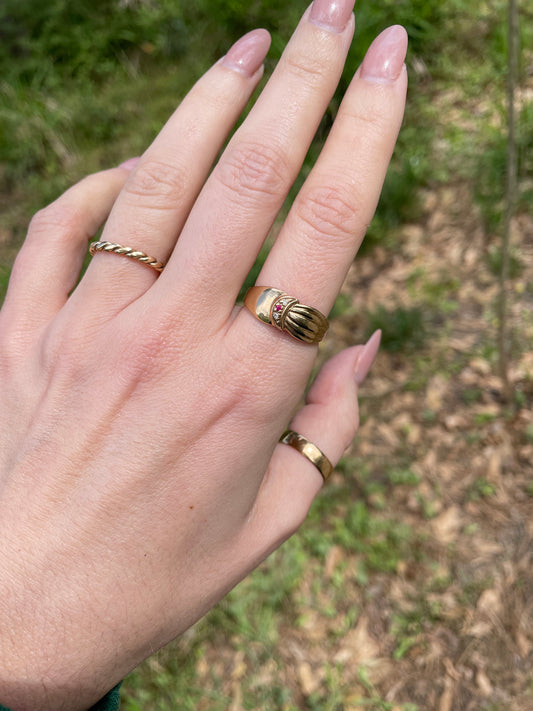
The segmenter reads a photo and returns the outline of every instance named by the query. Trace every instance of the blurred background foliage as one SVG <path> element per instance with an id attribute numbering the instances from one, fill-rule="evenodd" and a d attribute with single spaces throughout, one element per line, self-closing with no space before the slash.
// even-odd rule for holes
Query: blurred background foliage
<path id="1" fill-rule="evenodd" d="M 0 207 L 4 208 L 0 228 L 8 229 L 18 243 L 23 234 L 28 215 L 57 195 L 78 177 L 142 152 L 195 79 L 243 33 L 260 25 L 272 31 L 273 43 L 267 62 L 267 73 L 273 68 L 304 7 L 293 0 L 199 0 L 193 3 L 168 0 L 5 0 L 0 5 Z M 298 187 L 318 153 L 342 96 L 368 45 L 378 32 L 391 23 L 403 23 L 410 35 L 410 97 L 406 122 L 367 243 L 387 238 L 393 227 L 417 217 L 417 186 L 449 179 L 452 167 L 436 164 L 430 151 L 439 117 L 432 110 L 432 92 L 438 80 L 452 82 L 466 79 L 456 74 L 457 66 L 472 65 L 470 94 L 480 96 L 505 74 L 504 0 L 476 3 L 470 0 L 384 0 L 378 3 L 358 3 L 356 37 L 336 96 L 311 148 Z M 461 173 L 477 174 L 477 198 L 487 214 L 487 223 L 495 229 L 501 213 L 501 172 L 505 154 L 505 138 L 494 126 L 475 141 L 462 144 L 460 131 L 443 139 L 456 141 Z M 521 156 L 531 155 L 533 117 L 530 105 L 522 115 Z M 488 52 L 491 62 L 482 61 Z"/>
<path id="2" fill-rule="evenodd" d="M 346 634 L 372 596 L 365 588 L 372 576 L 391 574 L 391 581 L 402 563 L 420 589 L 420 597 L 402 614 L 385 595 L 393 623 L 383 634 L 394 645 L 391 655 L 400 662 L 425 629 L 432 631 L 441 618 L 426 602 L 436 590 L 448 591 L 442 561 L 455 565 L 454 545 L 441 549 L 441 562 L 433 567 L 431 546 L 420 537 L 425 522 L 442 509 L 440 484 L 411 469 L 412 460 L 424 461 L 429 431 L 438 431 L 441 408 L 432 404 L 450 377 L 471 362 L 483 374 L 461 393 L 465 407 L 477 406 L 496 389 L 485 385 L 495 353 L 490 304 L 479 317 L 488 330 L 473 334 L 472 353 L 449 351 L 448 338 L 458 323 L 460 343 L 471 328 L 460 324 L 465 310 L 458 294 L 466 273 L 484 278 L 475 287 L 483 294 L 491 284 L 483 270 L 498 274 L 501 264 L 500 234 L 503 211 L 506 149 L 505 83 L 507 42 L 505 0 L 357 0 L 356 35 L 339 88 L 321 124 L 288 203 L 316 160 L 345 89 L 374 36 L 388 25 L 401 22 L 411 37 L 407 62 L 410 86 L 405 120 L 376 215 L 362 249 L 372 253 L 373 271 L 362 270 L 353 291 L 354 300 L 406 246 L 407 236 L 420 237 L 406 254 L 412 268 L 392 282 L 393 297 L 386 301 L 382 285 L 376 299 L 350 319 L 351 296 L 341 295 L 333 313 L 349 322 L 347 343 L 381 327 L 391 377 L 408 372 L 397 392 L 418 397 L 408 418 L 402 404 L 402 421 L 386 441 L 384 460 L 360 456 L 345 459 L 338 468 L 344 474 L 325 489 L 313 508 L 308 524 L 167 654 L 151 660 L 126 682 L 123 706 L 126 711 L 175 708 L 215 710 L 229 708 L 226 670 L 215 671 L 222 651 L 230 645 L 252 668 L 263 669 L 279 657 L 278 639 L 296 626 L 303 636 L 312 612 L 329 623 L 328 649 Z M 244 32 L 263 25 L 274 38 L 265 66 L 267 80 L 306 4 L 287 0 L 1 0 L 0 5 L 0 302 L 5 290 L 13 258 L 32 214 L 85 174 L 117 164 L 144 150 L 196 79 Z M 521 9 L 522 80 L 518 100 L 518 212 L 526 213 L 533 200 L 532 8 L 524 2 Z M 483 224 L 482 246 L 461 275 L 449 263 L 450 254 L 429 266 L 421 251 L 439 229 L 432 223 L 445 204 L 447 213 L 463 220 L 461 249 L 471 241 L 469 215 Z M 292 688 L 273 674 L 274 681 L 242 680 L 243 708 L 294 710 Z M 339 711 L 346 691 L 333 664 L 323 685 L 326 691 L 309 695 L 306 708 Z M 487 440 L 493 448 L 495 432 L 484 433 L 497 415 L 479 412 L 464 437 L 469 448 Z M 384 701 L 362 676 L 357 683 L 366 690 L 365 709 L 430 709 L 428 703 L 399 705 Z M 483 586 L 466 573 L 460 592 L 472 610 Z M 490 501 L 494 485 L 475 478 L 466 482 L 473 498 Z M 393 393 L 380 408 L 371 430 L 384 431 L 384 422 L 395 414 Z M 490 511 L 465 528 L 464 550 L 471 551 L 470 533 L 498 518 Z M 323 566 L 339 546 L 348 553 L 326 581 Z M 526 266 L 519 248 L 511 254 L 511 279 L 521 275 Z M 434 687 L 437 666 L 432 656 L 428 675 Z M 410 299 L 394 303 L 401 283 Z M 461 450 L 461 430 L 447 451 Z M 533 425 L 527 425 L 527 446 L 533 444 Z M 462 459 L 458 482 L 469 476 Z M 454 424 L 441 425 L 444 442 Z M 475 706 L 482 709 L 512 708 L 507 701 L 504 706 Z M 457 585 L 457 576 L 449 572 L 449 586 Z M 506 667 L 501 686 L 510 687 Z M 251 277 L 267 254 L 267 244 Z M 531 297 L 531 285 L 518 293 Z M 454 623 L 442 619 L 449 631 Z M 498 637 L 497 657 L 503 647 Z"/>

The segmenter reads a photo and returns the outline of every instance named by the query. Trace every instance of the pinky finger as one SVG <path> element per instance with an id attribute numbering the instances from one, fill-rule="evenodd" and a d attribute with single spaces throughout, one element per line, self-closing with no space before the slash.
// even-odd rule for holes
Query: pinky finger
<path id="1" fill-rule="evenodd" d="M 49 321 L 64 305 L 79 276 L 88 246 L 88 241 L 105 221 L 133 165 L 133 159 L 122 166 L 90 175 L 69 189 L 55 201 L 38 212 L 31 221 L 26 239 L 15 261 L 2 315 L 21 330 L 28 331 Z"/>
<path id="2" fill-rule="evenodd" d="M 376 356 L 379 346 L 381 333 L 377 331 L 365 346 L 358 346 L 347 349 L 336 355 L 323 366 L 308 394 L 305 405 L 296 415 L 291 423 L 290 428 L 307 438 L 323 452 L 335 466 L 355 436 L 359 422 L 357 397 L 358 386 L 362 383 Z M 253 532 L 248 531 L 254 538 L 258 549 L 263 548 L 265 555 L 276 548 L 302 524 L 315 497 L 323 483 L 321 473 L 305 456 L 290 446 L 279 444 L 275 450 L 249 522 Z"/>

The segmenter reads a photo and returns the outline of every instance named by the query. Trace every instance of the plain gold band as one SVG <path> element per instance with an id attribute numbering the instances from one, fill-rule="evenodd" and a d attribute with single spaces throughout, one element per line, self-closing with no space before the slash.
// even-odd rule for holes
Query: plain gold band
<path id="1" fill-rule="evenodd" d="M 106 241 L 95 241 L 90 244 L 89 251 L 92 257 L 98 252 L 107 252 L 134 259 L 160 273 L 164 267 L 163 263 L 141 251 L 115 243 L 113 243 Z"/>
<path id="2" fill-rule="evenodd" d="M 289 429 L 280 439 L 280 443 L 286 444 L 294 448 L 313 464 L 318 470 L 323 478 L 325 483 L 333 471 L 333 466 L 327 457 L 318 447 L 301 435 Z"/>
<path id="3" fill-rule="evenodd" d="M 254 286 L 248 290 L 244 302 L 247 309 L 259 320 L 287 333 L 296 339 L 309 344 L 319 343 L 323 338 L 329 326 L 327 318 L 319 311 L 313 307 L 302 304 L 295 298 L 276 288 L 261 286 Z"/>

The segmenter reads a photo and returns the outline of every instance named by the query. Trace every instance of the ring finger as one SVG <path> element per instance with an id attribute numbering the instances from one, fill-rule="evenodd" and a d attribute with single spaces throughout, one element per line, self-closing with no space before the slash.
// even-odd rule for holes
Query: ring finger
<path id="1" fill-rule="evenodd" d="M 382 32 L 370 47 L 343 100 L 324 149 L 296 199 L 258 278 L 258 284 L 272 285 L 295 296 L 303 302 L 327 312 L 331 308 L 374 213 L 403 116 L 407 81 L 404 59 L 407 47 L 407 35 L 402 26 L 393 26 Z M 250 316 L 244 312 L 242 318 Z"/>

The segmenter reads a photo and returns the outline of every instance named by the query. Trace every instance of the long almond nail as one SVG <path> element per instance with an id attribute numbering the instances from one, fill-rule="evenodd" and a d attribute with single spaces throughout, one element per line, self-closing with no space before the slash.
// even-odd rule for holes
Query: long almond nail
<path id="1" fill-rule="evenodd" d="M 354 369 L 354 377 L 358 385 L 361 385 L 365 379 L 374 361 L 378 351 L 381 339 L 381 330 L 377 330 L 370 338 L 365 345 L 357 358 Z"/>
<path id="2" fill-rule="evenodd" d="M 392 83 L 398 78 L 401 72 L 407 50 L 408 38 L 405 29 L 399 25 L 394 25 L 383 31 L 373 42 L 367 52 L 362 64 L 360 76 L 369 82 L 384 83 Z"/>
<path id="3" fill-rule="evenodd" d="M 271 39 L 269 33 L 263 29 L 258 29 L 250 32 L 243 36 L 233 45 L 225 56 L 221 61 L 221 64 L 248 77 L 252 77 L 262 65 L 270 46 Z"/>
<path id="4" fill-rule="evenodd" d="M 342 32 L 348 23 L 353 11 L 355 0 L 314 0 L 309 16 L 309 21 L 325 29 L 338 33 Z"/>

